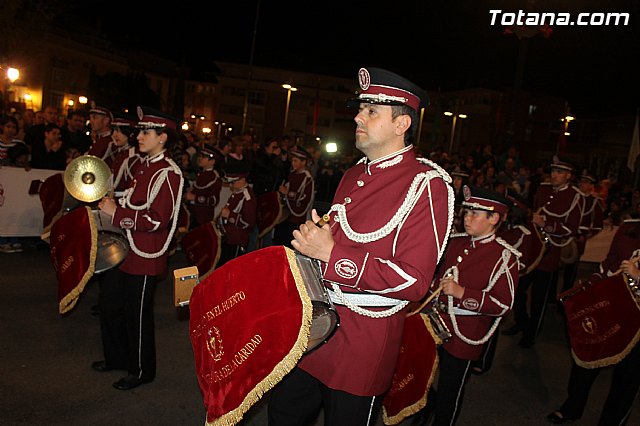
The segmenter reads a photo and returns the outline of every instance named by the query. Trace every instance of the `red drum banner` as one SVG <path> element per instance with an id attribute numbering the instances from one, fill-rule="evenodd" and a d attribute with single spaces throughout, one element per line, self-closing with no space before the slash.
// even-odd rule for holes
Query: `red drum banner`
<path id="1" fill-rule="evenodd" d="M 221 237 L 219 232 L 213 222 L 209 222 L 195 228 L 191 231 L 182 237 L 180 243 L 187 257 L 190 266 L 196 266 L 201 273 L 199 277 L 201 282 L 209 276 L 216 266 L 219 260 L 221 252 Z"/>
<path id="2" fill-rule="evenodd" d="M 434 378 L 438 363 L 437 350 L 437 345 L 430 331 L 427 317 L 424 313 L 407 316 L 405 323 L 401 348 L 391 387 L 383 401 L 383 421 L 385 425 L 396 425 L 407 417 L 416 413 L 426 406 L 428 391 Z"/>
<path id="3" fill-rule="evenodd" d="M 268 391 L 293 369 L 306 350 L 309 333 L 312 322 L 312 305 L 296 262 L 295 252 L 282 246 L 273 246 L 251 252 L 226 263 L 194 287 L 190 302 L 190 335 L 199 385 L 202 392 L 207 415 L 207 425 L 232 425 L 238 423 L 246 412 Z"/>
<path id="4" fill-rule="evenodd" d="M 97 248 L 97 231 L 91 209 L 85 206 L 73 210 L 56 221 L 52 227 L 50 237 L 50 252 L 58 283 L 58 292 L 59 312 L 63 314 L 71 310 L 76 304 L 86 284 L 94 273 Z"/>
<path id="5" fill-rule="evenodd" d="M 283 207 L 280 201 L 281 196 L 277 191 L 273 191 L 262 194 L 258 197 L 257 202 L 258 203 L 257 214 L 258 237 L 262 238 L 278 224 L 283 220 Z"/>
<path id="6" fill-rule="evenodd" d="M 65 194 L 65 187 L 63 181 L 63 173 L 58 173 L 49 177 L 43 182 L 39 192 L 39 196 L 43 209 L 43 233 L 48 232 L 55 221 L 62 215 L 63 205 Z"/>
<path id="7" fill-rule="evenodd" d="M 587 285 L 579 289 L 572 289 L 560 295 L 567 318 L 567 325 L 572 351 L 572 355 L 577 364 L 584 368 L 596 368 L 616 364 L 624 358 L 638 342 L 640 335 L 640 309 L 624 277 L 620 274 L 602 280 L 592 285 Z"/>

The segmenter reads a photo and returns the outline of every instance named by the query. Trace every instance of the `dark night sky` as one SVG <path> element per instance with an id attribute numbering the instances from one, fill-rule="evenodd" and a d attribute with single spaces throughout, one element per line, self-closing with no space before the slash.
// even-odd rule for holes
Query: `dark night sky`
<path id="1" fill-rule="evenodd" d="M 398 0 L 386 2 L 363 2 L 326 0 L 321 2 L 261 0 L 254 60 L 254 65 L 278 67 L 354 78 L 360 66 L 384 67 L 404 75 L 429 90 L 449 90 L 483 86 L 496 89 L 513 88 L 518 52 L 518 39 L 513 35 L 503 35 L 503 26 L 491 26 L 489 9 L 517 12 L 525 6 L 524 0 L 465 0 L 442 2 L 419 0 Z M 567 98 L 574 114 L 586 116 L 621 114 L 633 115 L 640 104 L 639 76 L 640 50 L 640 3 L 635 0 L 535 0 L 535 10 L 543 12 L 629 12 L 631 17 L 629 26 L 579 27 L 575 26 L 555 27 L 549 39 L 538 35 L 529 41 L 523 88 Z M 169 9 L 155 3 L 113 0 L 83 1 L 67 6 L 93 23 L 100 17 L 100 28 L 115 44 L 154 51 L 177 60 L 185 53 L 189 64 L 194 67 L 207 67 L 207 61 L 219 60 L 249 63 L 257 0 L 215 1 L 181 1 Z"/>

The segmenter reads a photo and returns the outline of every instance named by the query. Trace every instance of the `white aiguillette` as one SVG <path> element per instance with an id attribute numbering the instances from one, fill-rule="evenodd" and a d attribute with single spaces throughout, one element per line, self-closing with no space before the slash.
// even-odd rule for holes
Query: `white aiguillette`
<path id="1" fill-rule="evenodd" d="M 181 307 L 188 306 L 194 288 L 199 282 L 199 272 L 197 266 L 192 266 L 174 270 L 174 305 L 177 307 Z"/>

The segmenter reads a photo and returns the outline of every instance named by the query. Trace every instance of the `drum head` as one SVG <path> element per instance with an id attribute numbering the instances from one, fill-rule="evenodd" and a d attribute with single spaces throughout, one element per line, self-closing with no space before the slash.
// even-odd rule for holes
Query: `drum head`
<path id="1" fill-rule="evenodd" d="M 126 239 L 123 235 L 110 232 L 98 232 L 97 250 L 95 264 L 95 269 L 94 273 L 98 274 L 110 269 L 120 264 L 126 257 L 129 251 L 129 245 Z"/>

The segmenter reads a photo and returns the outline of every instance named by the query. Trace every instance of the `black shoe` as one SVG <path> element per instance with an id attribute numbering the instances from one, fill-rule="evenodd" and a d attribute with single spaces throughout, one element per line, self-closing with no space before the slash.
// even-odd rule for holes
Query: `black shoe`
<path id="1" fill-rule="evenodd" d="M 114 368 L 108 365 L 105 360 L 99 360 L 101 361 L 97 361 L 93 362 L 91 366 L 93 370 L 100 372 L 106 372 L 114 370 Z"/>
<path id="2" fill-rule="evenodd" d="M 506 329 L 501 332 L 502 335 L 510 336 L 515 335 L 522 331 L 521 327 L 517 324 L 514 325 Z"/>
<path id="3" fill-rule="evenodd" d="M 571 418 L 563 415 L 561 411 L 555 411 L 546 416 L 546 420 L 551 423 L 556 424 L 561 424 L 574 421 L 578 419 L 576 418 Z"/>
<path id="4" fill-rule="evenodd" d="M 132 375 L 128 375 L 121 379 L 114 383 L 113 382 L 113 387 L 119 390 L 129 390 L 137 387 L 143 384 L 149 383 L 153 380 L 144 380 Z"/>
<path id="5" fill-rule="evenodd" d="M 523 337 L 517 345 L 523 348 L 528 348 L 532 347 L 535 343 L 535 341 L 534 340 L 529 338 Z"/>

